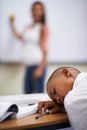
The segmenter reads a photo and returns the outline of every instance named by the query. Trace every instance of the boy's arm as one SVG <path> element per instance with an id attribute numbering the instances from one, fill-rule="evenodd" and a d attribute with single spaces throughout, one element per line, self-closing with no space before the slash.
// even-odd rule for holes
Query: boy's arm
<path id="1" fill-rule="evenodd" d="M 79 91 L 77 95 L 72 95 L 68 94 L 65 99 L 64 104 L 66 111 L 68 115 L 69 120 L 71 125 L 74 130 L 86 130 L 87 128 L 87 102 L 86 95 L 85 94 L 87 94 L 87 93 L 86 91 L 83 97 L 83 95 L 80 95 L 79 97 L 80 92 L 79 94 Z"/>
<path id="2" fill-rule="evenodd" d="M 64 111 L 64 106 L 54 102 L 55 101 L 41 101 L 40 103 L 39 101 L 38 108 L 38 112 L 41 113 L 42 113 L 42 109 L 43 107 L 45 113 L 48 108 L 49 112 L 49 113 L 53 114 L 54 113 L 64 112 L 65 110 Z"/>

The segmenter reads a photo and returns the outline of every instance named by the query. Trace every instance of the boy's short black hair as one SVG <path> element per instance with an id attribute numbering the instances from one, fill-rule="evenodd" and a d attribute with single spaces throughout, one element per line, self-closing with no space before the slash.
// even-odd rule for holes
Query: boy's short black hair
<path id="1" fill-rule="evenodd" d="M 61 67 L 56 69 L 51 75 L 48 80 L 48 82 L 52 79 L 56 72 L 58 74 L 60 70 L 65 69 L 69 69 L 73 70 L 77 73 L 81 73 L 80 72 L 77 68 L 71 67 L 66 67 L 68 66 L 64 67 Z"/>

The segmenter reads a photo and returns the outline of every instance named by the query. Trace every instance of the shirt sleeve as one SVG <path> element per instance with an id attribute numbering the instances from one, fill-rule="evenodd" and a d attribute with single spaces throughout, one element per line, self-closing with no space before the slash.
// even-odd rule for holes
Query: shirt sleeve
<path id="1" fill-rule="evenodd" d="M 64 103 L 65 109 L 68 115 L 69 120 L 73 129 L 76 130 L 87 130 L 87 98 L 86 100 L 85 96 L 82 96 L 78 98 L 78 95 L 74 95 L 73 93 L 69 92 L 69 93 L 65 98 Z"/>

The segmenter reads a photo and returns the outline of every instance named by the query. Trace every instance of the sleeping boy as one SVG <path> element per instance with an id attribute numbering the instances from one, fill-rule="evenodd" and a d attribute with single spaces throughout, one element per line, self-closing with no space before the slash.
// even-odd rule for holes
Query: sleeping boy
<path id="1" fill-rule="evenodd" d="M 74 130 L 87 130 L 87 73 L 81 72 L 77 69 L 72 67 L 63 67 L 56 69 L 52 74 L 48 80 L 46 87 L 47 92 L 49 96 L 52 100 L 53 101 L 44 101 L 39 103 L 38 108 L 39 113 L 42 113 L 42 107 L 46 113 L 47 108 L 48 110 L 49 108 L 49 113 L 56 113 L 64 111 L 64 107 L 68 115 L 68 117 L 70 121 L 71 125 Z"/>

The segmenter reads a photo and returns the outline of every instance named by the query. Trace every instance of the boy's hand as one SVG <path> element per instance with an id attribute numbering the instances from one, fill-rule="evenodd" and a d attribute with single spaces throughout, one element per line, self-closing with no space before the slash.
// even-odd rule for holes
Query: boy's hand
<path id="1" fill-rule="evenodd" d="M 38 112 L 41 113 L 42 113 L 42 109 L 43 107 L 45 113 L 48 108 L 49 112 L 49 113 L 53 113 L 51 114 L 56 113 L 62 112 L 61 107 L 60 105 L 52 101 L 41 101 L 40 103 L 39 101 L 38 108 Z"/>

